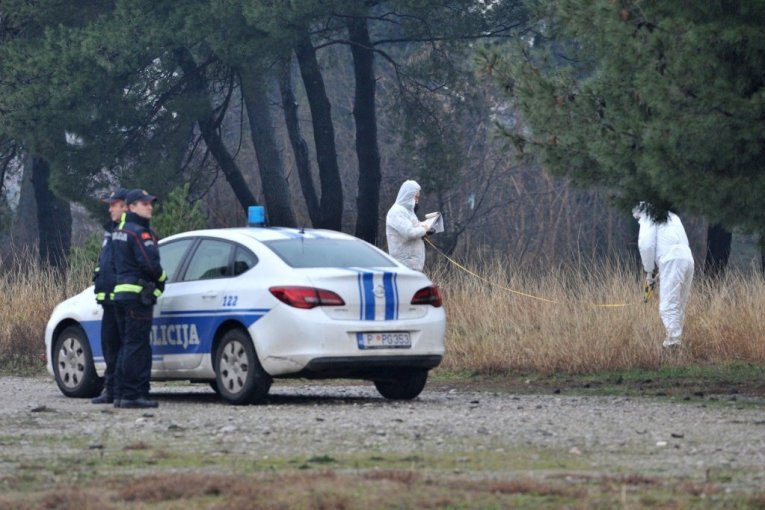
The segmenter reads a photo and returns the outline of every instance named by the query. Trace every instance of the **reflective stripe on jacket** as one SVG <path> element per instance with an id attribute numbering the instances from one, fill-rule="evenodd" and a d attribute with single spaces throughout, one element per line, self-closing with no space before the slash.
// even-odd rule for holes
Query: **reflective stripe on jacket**
<path id="1" fill-rule="evenodd" d="M 167 279 L 160 263 L 157 234 L 150 228 L 148 220 L 128 211 L 123 217 L 118 229 L 112 233 L 112 242 L 116 275 L 116 284 L 114 288 L 115 300 L 136 299 L 143 288 L 142 282 L 162 283 Z M 159 296 L 161 291 L 155 292 L 155 296 Z"/>

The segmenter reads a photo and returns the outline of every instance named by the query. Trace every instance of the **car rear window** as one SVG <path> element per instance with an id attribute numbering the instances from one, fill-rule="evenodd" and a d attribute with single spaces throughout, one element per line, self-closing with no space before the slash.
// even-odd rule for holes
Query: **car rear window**
<path id="1" fill-rule="evenodd" d="M 392 261 L 362 241 L 334 239 L 297 238 L 293 239 L 269 241 L 264 243 L 286 263 L 292 267 L 299 268 L 334 267 L 394 267 L 395 265 Z"/>

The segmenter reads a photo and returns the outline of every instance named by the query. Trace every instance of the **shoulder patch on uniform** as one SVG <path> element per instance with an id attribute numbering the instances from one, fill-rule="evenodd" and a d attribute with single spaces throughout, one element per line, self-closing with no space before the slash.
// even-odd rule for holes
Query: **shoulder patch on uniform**
<path id="1" fill-rule="evenodd" d="M 145 240 L 150 239 L 152 238 L 150 233 L 148 232 L 143 232 L 141 235 L 141 239 Z"/>

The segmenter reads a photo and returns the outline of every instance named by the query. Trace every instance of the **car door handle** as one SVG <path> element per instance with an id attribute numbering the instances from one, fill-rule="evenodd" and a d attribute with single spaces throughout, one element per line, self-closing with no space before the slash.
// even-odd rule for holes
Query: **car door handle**
<path id="1" fill-rule="evenodd" d="M 218 292 L 214 292 L 210 291 L 210 292 L 203 293 L 201 297 L 204 299 L 211 300 L 209 299 L 214 299 L 218 298 L 219 294 Z"/>

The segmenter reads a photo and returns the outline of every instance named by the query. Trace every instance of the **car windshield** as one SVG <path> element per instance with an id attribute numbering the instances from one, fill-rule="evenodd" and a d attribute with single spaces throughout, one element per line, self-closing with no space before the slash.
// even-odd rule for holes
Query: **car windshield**
<path id="1" fill-rule="evenodd" d="M 300 238 L 270 241 L 264 243 L 286 263 L 292 267 L 299 268 L 338 267 L 392 267 L 396 265 L 385 256 L 363 242 L 350 239 L 346 240 L 306 238 Z"/>

